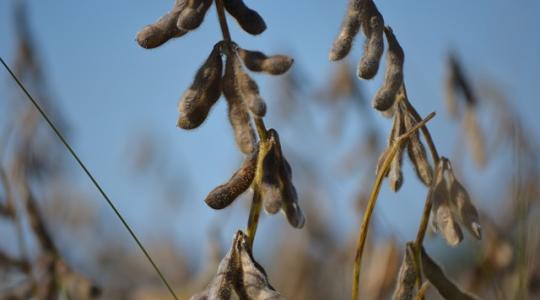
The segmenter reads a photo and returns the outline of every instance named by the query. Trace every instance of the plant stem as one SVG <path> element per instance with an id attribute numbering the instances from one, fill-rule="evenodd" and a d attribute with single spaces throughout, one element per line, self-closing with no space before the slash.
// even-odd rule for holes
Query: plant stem
<path id="1" fill-rule="evenodd" d="M 253 198 L 248 219 L 247 230 L 248 246 L 252 248 L 253 243 L 258 225 L 259 218 L 262 205 L 262 201 L 258 185 L 259 180 L 254 180 L 253 189 Z M 215 3 L 223 38 L 227 42 L 227 47 L 229 47 L 229 53 L 233 53 L 230 42 L 232 41 L 225 14 L 223 0 L 215 0 Z M 254 116 L 254 118 L 257 131 L 259 138 L 259 148 L 262 149 L 266 141 L 267 136 L 266 131 L 266 127 L 262 118 Z M 261 151 L 259 151 L 259 159 L 261 159 Z"/>
<path id="2" fill-rule="evenodd" d="M 418 123 L 406 133 L 400 136 L 391 146 L 388 150 L 381 168 L 377 174 L 375 182 L 373 184 L 370 196 L 363 219 L 361 224 L 356 246 L 355 262 L 353 268 L 353 277 L 352 300 L 358 299 L 359 293 L 359 282 L 361 266 L 361 261 L 368 231 L 370 221 L 378 196 L 384 176 L 389 168 L 393 159 L 405 141 L 417 130 L 422 127 L 431 119 L 435 116 L 435 111 Z"/>

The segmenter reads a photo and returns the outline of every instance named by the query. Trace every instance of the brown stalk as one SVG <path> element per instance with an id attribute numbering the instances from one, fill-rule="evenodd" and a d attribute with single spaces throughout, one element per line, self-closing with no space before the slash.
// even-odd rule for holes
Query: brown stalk
<path id="1" fill-rule="evenodd" d="M 253 197 L 247 224 L 247 242 L 249 247 L 252 248 L 253 243 L 258 225 L 259 218 L 262 205 L 262 201 L 259 189 L 255 183 L 253 186 Z M 215 0 L 216 8 L 220 26 L 222 32 L 223 38 L 226 42 L 226 47 L 228 47 L 229 53 L 233 53 L 232 48 L 231 50 L 232 41 L 225 14 L 223 0 Z M 266 141 L 266 127 L 262 118 L 254 116 L 255 123 L 259 139 L 259 146 L 262 147 Z M 262 172 L 257 169 L 256 179 L 262 176 Z M 260 182 L 261 181 L 254 180 L 253 183 Z M 261 155 L 261 150 L 258 154 Z"/>
<path id="2" fill-rule="evenodd" d="M 388 151 L 384 159 L 382 166 L 378 172 L 372 187 L 371 192 L 361 225 L 356 245 L 356 249 L 355 260 L 353 268 L 353 278 L 352 299 L 354 300 L 358 299 L 359 293 L 359 282 L 361 265 L 361 261 L 368 231 L 369 224 L 384 177 L 389 168 L 394 157 L 403 143 L 406 142 L 410 135 L 420 128 L 424 128 L 425 124 L 434 117 L 436 113 L 432 111 L 425 119 L 420 121 L 409 131 L 398 138 L 387 151 Z"/>

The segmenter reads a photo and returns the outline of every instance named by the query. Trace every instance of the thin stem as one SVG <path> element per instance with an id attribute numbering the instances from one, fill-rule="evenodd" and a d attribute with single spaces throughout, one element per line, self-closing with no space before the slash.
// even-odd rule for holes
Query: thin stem
<path id="1" fill-rule="evenodd" d="M 435 112 L 433 112 L 417 124 L 407 132 L 399 137 L 391 146 L 388 150 L 381 168 L 377 174 L 375 182 L 373 184 L 370 196 L 363 219 L 361 224 L 356 246 L 355 263 L 353 267 L 353 277 L 352 300 L 358 299 L 359 293 L 359 282 L 361 266 L 361 261 L 369 227 L 369 224 L 384 177 L 391 164 L 391 163 L 398 151 L 406 140 L 417 130 L 422 127 L 435 116 Z"/>
<path id="2" fill-rule="evenodd" d="M 415 297 L 415 300 L 419 300 L 424 299 L 425 294 L 430 286 L 430 282 L 429 281 L 425 281 L 421 286 Z"/>
<path id="3" fill-rule="evenodd" d="M 1 57 L 0 56 L 0 61 L 4 67 L 25 94 L 27 98 L 38 111 L 65 147 L 97 189 L 101 195 L 129 233 L 152 266 L 175 300 L 178 298 L 166 279 L 158 267 L 136 235 L 127 222 L 123 217 L 112 201 L 99 184 L 76 153 L 56 126 L 41 107 L 30 94 L 21 82 Z"/>
<path id="4" fill-rule="evenodd" d="M 262 206 L 262 201 L 258 185 L 260 181 L 256 179 L 253 185 L 253 198 L 248 219 L 247 230 L 248 244 L 251 249 L 252 247 L 258 225 L 260 213 Z M 230 43 L 226 43 L 226 47 L 229 47 L 230 54 L 232 53 L 231 44 L 230 42 L 232 41 L 225 14 L 223 0 L 215 0 L 216 8 L 220 26 L 224 40 Z M 263 119 L 256 116 L 253 116 L 259 138 L 259 145 L 260 149 L 263 149 L 267 138 L 266 127 Z M 261 150 L 260 150 L 258 159 L 261 159 Z M 258 170 L 257 173 L 261 173 Z"/>
<path id="5" fill-rule="evenodd" d="M 249 248 L 252 249 L 253 244 L 257 229 L 258 225 L 258 222 L 262 205 L 262 201 L 259 189 L 256 186 L 253 191 L 253 198 L 251 206 L 248 220 L 247 231 L 247 240 Z"/>

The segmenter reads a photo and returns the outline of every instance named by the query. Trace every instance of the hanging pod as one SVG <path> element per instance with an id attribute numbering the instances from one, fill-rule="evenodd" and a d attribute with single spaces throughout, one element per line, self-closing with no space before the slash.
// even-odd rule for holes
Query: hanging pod
<path id="1" fill-rule="evenodd" d="M 221 43 L 217 43 L 214 47 L 211 53 L 203 65 L 199 69 L 196 74 L 193 82 L 189 89 L 185 92 L 180 101 L 179 106 L 180 116 L 176 126 L 186 129 L 192 129 L 196 128 L 202 124 L 206 118 L 211 108 L 217 101 L 221 94 L 222 72 Z"/>
<path id="2" fill-rule="evenodd" d="M 245 4 L 242 0 L 224 0 L 224 6 L 227 11 L 230 15 L 234 17 L 243 30 L 250 34 L 255 35 L 260 34 L 266 30 L 266 25 L 262 17 L 254 10 L 249 8 Z"/>
<path id="3" fill-rule="evenodd" d="M 144 48 L 149 49 L 155 48 L 160 46 L 172 38 L 180 37 L 187 33 L 188 31 L 177 27 L 178 17 L 187 5 L 186 0 L 177 0 L 172 10 L 167 13 L 154 23 L 146 26 L 140 31 L 137 34 L 136 39 L 139 45 Z"/>

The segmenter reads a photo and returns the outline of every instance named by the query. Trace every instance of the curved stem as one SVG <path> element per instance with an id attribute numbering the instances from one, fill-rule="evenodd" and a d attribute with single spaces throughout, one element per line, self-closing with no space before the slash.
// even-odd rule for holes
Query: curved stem
<path id="1" fill-rule="evenodd" d="M 393 159 L 406 140 L 417 130 L 422 127 L 435 116 L 435 111 L 418 123 L 406 133 L 400 136 L 391 146 L 387 151 L 384 161 L 381 168 L 377 174 L 376 179 L 373 185 L 368 202 L 360 228 L 358 238 L 356 244 L 355 262 L 353 268 L 353 276 L 352 299 L 354 300 L 358 299 L 359 293 L 359 282 L 361 266 L 361 261 L 369 227 L 369 223 L 375 206 L 384 176 L 389 168 Z"/>

